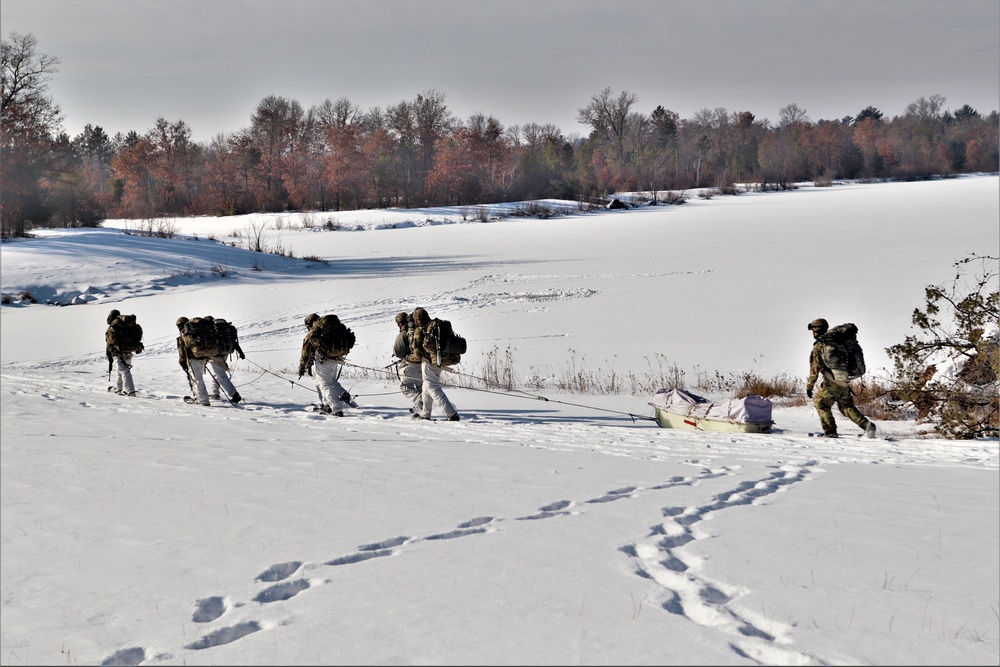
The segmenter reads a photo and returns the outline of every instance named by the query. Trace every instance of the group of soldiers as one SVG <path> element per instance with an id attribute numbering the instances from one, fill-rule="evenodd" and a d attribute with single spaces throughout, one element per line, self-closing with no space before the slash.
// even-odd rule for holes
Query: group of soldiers
<path id="1" fill-rule="evenodd" d="M 412 313 L 400 312 L 394 317 L 398 330 L 393 346 L 401 392 L 411 403 L 409 411 L 414 419 L 430 420 L 436 405 L 447 421 L 460 421 L 460 415 L 442 388 L 441 373 L 459 363 L 461 355 L 447 354 L 442 357 L 435 327 L 425 308 L 418 307 Z M 299 380 L 305 375 L 314 377 L 320 402 L 315 411 L 341 418 L 348 407 L 358 407 L 349 392 L 341 385 L 339 378 L 354 339 L 352 332 L 349 341 L 333 348 L 325 341 L 323 327 L 331 319 L 338 324 L 337 316 L 312 313 L 303 320 L 307 331 L 303 340 L 298 369 Z M 232 344 L 221 349 L 216 346 L 205 352 L 185 334 L 192 320 L 182 317 L 175 322 L 180 334 L 177 339 L 179 363 L 187 377 L 192 396 L 184 397 L 187 402 L 208 406 L 211 399 L 219 400 L 223 395 L 234 405 L 244 400 L 231 381 L 228 357 L 235 352 L 241 360 L 246 358 L 234 330 Z M 116 374 L 116 383 L 108 388 L 111 392 L 131 396 L 135 395 L 135 386 L 131 372 L 133 356 L 142 351 L 141 328 L 136 325 L 134 315 L 121 315 L 118 310 L 112 310 L 107 319 L 106 354 L 109 361 L 109 380 L 113 370 Z M 206 386 L 205 373 L 211 377 L 211 392 Z M 127 329 L 126 321 L 136 326 L 134 330 Z M 212 316 L 206 316 L 200 320 L 213 320 Z"/>
<path id="2" fill-rule="evenodd" d="M 435 404 L 449 421 L 460 421 L 460 415 L 442 388 L 441 373 L 460 362 L 460 353 L 442 353 L 439 320 L 432 319 L 424 308 L 418 307 L 412 313 L 400 312 L 394 317 L 398 330 L 392 350 L 402 393 L 412 404 L 409 410 L 414 419 L 431 419 Z M 357 405 L 338 379 L 354 341 L 354 334 L 333 315 L 321 316 L 312 312 L 304 321 L 307 331 L 303 341 L 298 370 L 299 379 L 307 374 L 314 377 L 320 401 L 316 411 L 342 418 L 346 409 Z M 807 396 L 812 399 L 826 437 L 837 437 L 837 426 L 831 409 L 834 405 L 871 438 L 876 434 L 875 424 L 859 412 L 854 404 L 849 379 L 831 367 L 822 352 L 822 341 L 830 326 L 825 319 L 817 319 L 807 325 L 816 340 L 810 356 L 810 368 L 806 386 Z M 229 345 L 204 352 L 187 336 L 188 318 L 182 317 L 175 322 L 181 334 L 177 339 L 179 362 L 186 373 L 193 396 L 186 398 L 189 402 L 207 406 L 223 392 L 230 402 L 237 404 L 243 400 L 231 380 L 227 359 L 233 352 L 246 359 L 233 327 Z M 142 332 L 133 315 L 121 315 L 117 309 L 109 313 L 106 337 L 106 350 L 109 363 L 109 381 L 112 370 L 117 373 L 116 384 L 107 389 L 116 393 L 131 396 L 136 394 L 131 369 L 133 355 L 142 352 Z M 345 334 L 336 345 L 331 345 L 326 328 L 331 321 Z M 213 383 L 211 392 L 207 389 L 204 376 L 207 371 Z M 813 398 L 813 387 L 820 378 L 822 382 Z"/>

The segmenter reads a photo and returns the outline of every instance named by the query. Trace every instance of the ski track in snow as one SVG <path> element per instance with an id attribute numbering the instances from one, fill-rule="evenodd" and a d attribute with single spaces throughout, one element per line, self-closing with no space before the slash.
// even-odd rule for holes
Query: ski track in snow
<path id="1" fill-rule="evenodd" d="M 206 632 L 182 648 L 196 652 L 232 643 L 261 630 L 275 630 L 292 621 L 277 623 L 253 619 L 254 611 L 265 605 L 280 603 L 294 604 L 293 598 L 333 582 L 336 569 L 384 557 L 404 557 L 410 545 L 420 542 L 435 542 L 516 530 L 519 522 L 552 519 L 575 513 L 599 511 L 605 503 L 626 501 L 644 494 L 667 492 L 681 486 L 695 486 L 708 479 L 732 477 L 732 488 L 715 495 L 711 504 L 692 507 L 669 505 L 662 508 L 662 519 L 653 523 L 645 537 L 617 549 L 634 563 L 635 575 L 652 580 L 661 588 L 656 601 L 663 613 L 679 615 L 696 624 L 730 636 L 730 648 L 737 654 L 763 664 L 829 664 L 825 659 L 795 650 L 791 627 L 740 608 L 738 598 L 751 591 L 700 576 L 698 558 L 686 556 L 685 545 L 709 536 L 697 527 L 713 512 L 736 510 L 813 478 L 816 461 L 800 465 L 786 465 L 762 479 L 742 480 L 739 468 L 702 468 L 694 476 L 677 476 L 651 487 L 632 486 L 614 489 L 596 497 L 578 500 L 562 499 L 551 502 L 526 515 L 512 517 L 474 516 L 452 528 L 426 535 L 397 535 L 357 546 L 356 551 L 319 563 L 292 561 L 267 565 L 253 582 L 262 586 L 248 603 L 227 595 L 214 595 L 196 600 L 191 621 L 202 625 L 221 620 L 225 625 Z M 136 665 L 148 659 L 175 659 L 182 656 L 154 654 L 139 645 L 118 650 L 103 660 L 101 665 Z"/>

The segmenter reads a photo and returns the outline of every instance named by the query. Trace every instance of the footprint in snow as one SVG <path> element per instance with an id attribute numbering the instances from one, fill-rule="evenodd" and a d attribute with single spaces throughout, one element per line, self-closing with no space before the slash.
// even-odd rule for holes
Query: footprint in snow
<path id="1" fill-rule="evenodd" d="M 291 598 L 310 587 L 310 583 L 304 579 L 298 579 L 293 581 L 277 584 L 266 589 L 257 594 L 253 599 L 255 602 L 267 603 L 283 601 Z"/>
<path id="2" fill-rule="evenodd" d="M 189 644 L 184 647 L 193 650 L 202 650 L 231 643 L 245 636 L 261 630 L 261 626 L 256 621 L 249 621 L 244 623 L 214 631 Z"/>
<path id="3" fill-rule="evenodd" d="M 537 520 L 556 516 L 569 514 L 569 512 L 562 511 L 573 503 L 568 500 L 560 500 L 541 507 L 537 513 L 523 517 L 519 517 L 515 520 Z"/>
<path id="4" fill-rule="evenodd" d="M 200 599 L 195 602 L 196 610 L 192 617 L 192 621 L 196 623 L 207 623 L 216 620 L 225 613 L 226 609 L 224 598 L 217 596 Z"/>
<path id="5" fill-rule="evenodd" d="M 99 664 L 103 666 L 133 666 L 141 664 L 146 658 L 145 651 L 139 647 L 129 647 L 131 648 L 120 649 Z"/>
<path id="6" fill-rule="evenodd" d="M 452 539 L 469 535 L 486 533 L 488 528 L 482 527 L 494 521 L 494 517 L 479 517 L 474 519 L 461 523 L 456 530 L 427 536 L 425 539 L 430 540 Z"/>
<path id="7" fill-rule="evenodd" d="M 604 496 L 586 501 L 585 502 L 589 504 L 610 502 L 629 497 L 629 494 L 636 490 L 636 487 L 625 487 L 625 488 L 608 491 Z"/>
<path id="8" fill-rule="evenodd" d="M 255 578 L 256 581 L 269 582 L 274 582 L 284 580 L 296 572 L 303 564 L 299 561 L 290 561 L 273 565 Z"/>

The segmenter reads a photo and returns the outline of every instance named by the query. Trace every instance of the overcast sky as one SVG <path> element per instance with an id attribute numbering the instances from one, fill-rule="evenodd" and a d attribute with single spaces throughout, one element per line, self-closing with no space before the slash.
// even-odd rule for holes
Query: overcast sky
<path id="1" fill-rule="evenodd" d="M 62 61 L 49 89 L 65 116 L 64 129 L 74 137 L 90 122 L 109 133 L 150 130 L 158 117 L 186 121 L 196 142 L 247 127 L 256 105 L 269 94 L 296 100 L 306 109 L 327 99 L 346 98 L 363 109 L 392 105 L 432 89 L 444 95 L 447 108 L 462 120 L 477 112 L 495 116 L 504 126 L 552 123 L 568 136 L 587 133 L 577 122 L 578 111 L 605 87 L 638 95 L 636 110 L 648 114 L 659 104 L 689 119 L 700 109 L 747 111 L 776 122 L 780 109 L 794 102 L 814 121 L 852 116 L 871 104 L 891 118 L 920 97 L 943 94 L 947 110 L 968 104 L 984 115 L 1000 107 L 1000 3 L 995 0 L 512 0 L 256 0 L 217 2 L 198 0 L 2 0 L 0 10 L 3 38 L 16 31 L 37 36 L 39 51 Z"/>

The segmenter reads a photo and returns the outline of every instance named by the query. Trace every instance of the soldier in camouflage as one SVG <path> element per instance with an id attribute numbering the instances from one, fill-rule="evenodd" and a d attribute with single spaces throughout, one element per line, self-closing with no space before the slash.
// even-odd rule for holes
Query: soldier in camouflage
<path id="1" fill-rule="evenodd" d="M 134 348 L 130 348 L 122 339 L 122 327 L 126 318 L 130 318 L 134 322 L 134 315 L 124 316 L 116 309 L 112 309 L 107 317 L 106 344 L 106 356 L 109 362 L 109 382 L 111 372 L 114 371 L 116 375 L 116 385 L 108 387 L 108 391 L 120 395 L 135 396 L 136 392 L 131 370 L 132 366 L 133 354 L 142 352 L 143 346 L 140 341 Z"/>
<path id="2" fill-rule="evenodd" d="M 440 406 L 448 421 L 460 421 L 459 414 L 443 390 L 440 379 L 441 371 L 448 368 L 455 362 L 446 358 L 438 365 L 436 348 L 437 344 L 430 325 L 432 321 L 425 309 L 417 307 L 413 312 L 414 327 L 411 352 L 406 360 L 421 364 L 422 394 L 416 405 L 416 410 L 413 417 L 417 419 L 430 419 L 435 401 Z"/>
<path id="3" fill-rule="evenodd" d="M 809 323 L 808 328 L 813 333 L 814 341 L 810 356 L 810 369 L 806 384 L 806 396 L 811 399 L 818 414 L 825 437 L 838 438 L 837 425 L 831 408 L 836 404 L 841 413 L 865 431 L 867 437 L 874 438 L 876 429 L 875 424 L 862 414 L 855 405 L 849 381 L 836 379 L 832 370 L 828 367 L 823 358 L 823 343 L 818 339 L 830 329 L 826 319 L 818 318 Z M 823 381 L 814 397 L 813 387 L 821 375 Z"/>
<path id="4" fill-rule="evenodd" d="M 298 370 L 299 380 L 305 375 L 314 376 L 320 403 L 315 411 L 343 418 L 345 408 L 356 407 L 349 392 L 340 384 L 339 377 L 342 366 L 347 362 L 343 355 L 328 357 L 320 351 L 320 339 L 321 317 L 316 313 L 311 313 L 304 320 L 307 332 L 302 345 Z"/>
<path id="5" fill-rule="evenodd" d="M 415 328 L 412 316 L 405 312 L 400 312 L 395 317 L 395 321 L 399 330 L 393 345 L 393 355 L 399 359 L 397 363 L 397 375 L 400 381 L 400 389 L 404 396 L 411 401 L 412 405 L 409 409 L 412 414 L 422 411 L 423 402 L 422 395 L 422 371 L 420 361 L 411 361 L 411 353 L 414 347 L 413 341 Z"/>

